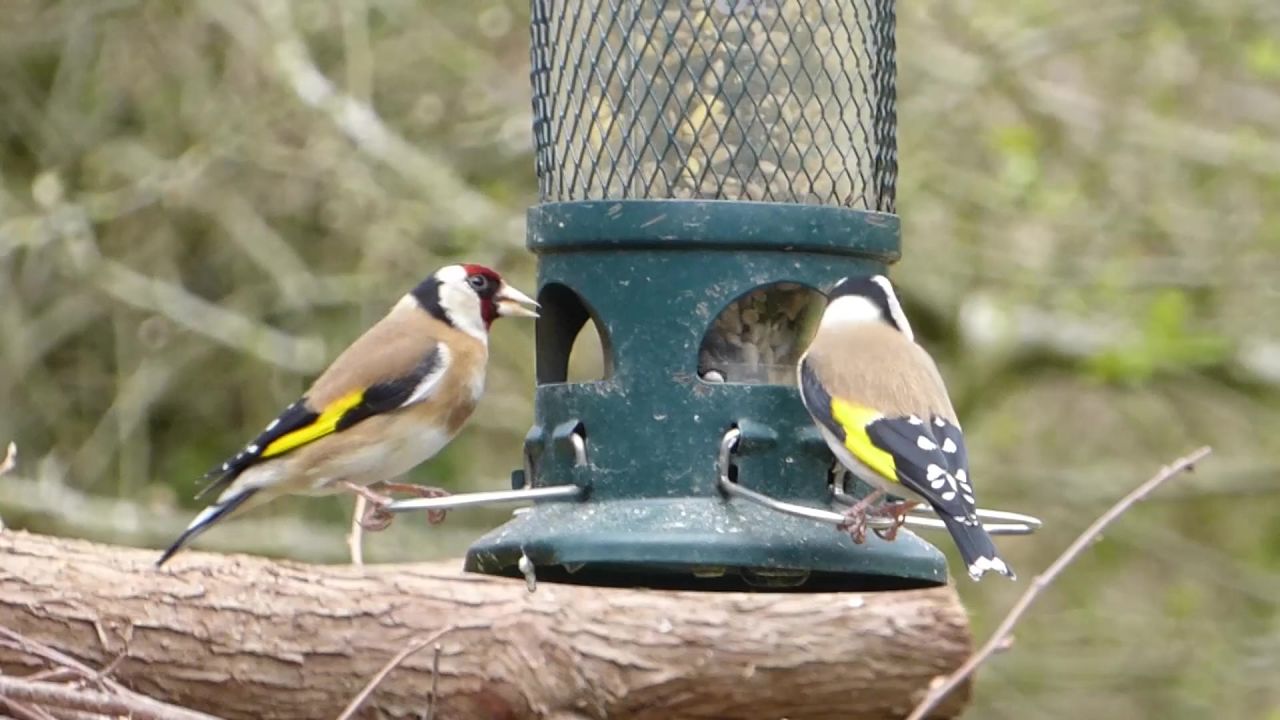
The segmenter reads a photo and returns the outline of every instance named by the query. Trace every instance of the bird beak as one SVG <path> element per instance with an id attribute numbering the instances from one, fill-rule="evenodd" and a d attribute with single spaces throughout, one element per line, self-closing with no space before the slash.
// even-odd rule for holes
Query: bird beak
<path id="1" fill-rule="evenodd" d="M 515 317 L 527 317 L 536 318 L 540 316 L 536 310 L 541 305 L 520 291 L 504 283 L 495 295 L 498 314 L 502 316 Z"/>

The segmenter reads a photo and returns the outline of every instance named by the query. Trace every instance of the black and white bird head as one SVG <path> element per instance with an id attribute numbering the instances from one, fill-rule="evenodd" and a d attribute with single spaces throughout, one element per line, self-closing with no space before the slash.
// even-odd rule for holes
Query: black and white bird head
<path id="1" fill-rule="evenodd" d="M 499 273 L 487 267 L 474 264 L 457 264 L 443 267 L 415 287 L 408 296 L 431 315 L 480 339 L 485 339 L 494 320 L 504 316 L 537 318 L 538 303 L 522 292 L 506 283 Z"/>
<path id="2" fill-rule="evenodd" d="M 910 340 L 914 340 L 913 332 L 891 283 L 884 275 L 852 276 L 841 279 L 828 294 L 828 302 L 821 321 L 822 325 L 850 325 L 882 322 L 896 329 Z"/>

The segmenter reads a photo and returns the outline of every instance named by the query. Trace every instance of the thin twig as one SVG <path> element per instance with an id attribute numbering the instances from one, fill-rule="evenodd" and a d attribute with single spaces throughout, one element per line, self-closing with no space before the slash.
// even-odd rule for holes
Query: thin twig
<path id="1" fill-rule="evenodd" d="M 87 680 L 95 678 L 98 672 L 81 662 L 51 647 L 27 637 L 4 626 L 0 626 L 0 645 L 7 645 L 22 652 L 38 657 L 54 664 L 59 665 L 74 671 Z M 129 692 L 125 687 L 105 676 L 99 679 L 103 686 L 118 692 Z"/>
<path id="2" fill-rule="evenodd" d="M 12 441 L 8 444 L 6 454 L 4 458 L 0 463 L 0 477 L 9 472 L 17 465 L 17 451 L 16 444 Z M 0 530 L 3 530 L 5 526 L 2 518 L 0 518 Z"/>
<path id="3" fill-rule="evenodd" d="M 64 708 L 54 710 L 55 720 L 117 720 L 102 714 Z"/>
<path id="4" fill-rule="evenodd" d="M 93 675 L 88 681 L 89 684 L 97 685 L 110 677 L 128 655 L 128 648 L 126 647 L 107 665 Z"/>
<path id="5" fill-rule="evenodd" d="M 436 642 L 433 649 L 432 674 L 432 682 L 430 694 L 428 700 L 428 708 L 424 720 L 434 720 L 437 703 L 439 672 L 439 665 L 442 648 L 441 644 Z"/>
<path id="6" fill-rule="evenodd" d="M 116 716 L 124 715 L 137 720 L 215 720 L 211 715 L 173 706 L 129 691 L 109 693 L 77 688 L 62 684 L 35 682 L 0 675 L 0 696 L 6 699 L 36 703 L 41 705 L 87 711 Z"/>
<path id="7" fill-rule="evenodd" d="M 422 649 L 438 640 L 450 631 L 454 630 L 456 626 L 450 625 L 435 632 L 428 636 L 410 641 L 405 648 L 395 655 L 369 682 L 351 701 L 348 705 L 339 715 L 336 720 L 350 720 L 381 682 L 397 667 L 409 657 Z"/>
<path id="8" fill-rule="evenodd" d="M 0 708 L 3 708 L 17 720 L 58 720 L 43 709 L 37 706 L 23 704 L 11 699 L 0 697 Z"/>
<path id="9" fill-rule="evenodd" d="M 350 552 L 351 563 L 355 566 L 362 567 L 364 563 L 362 545 L 364 527 L 360 521 L 365 515 L 367 508 L 367 501 L 364 496 L 356 495 L 354 509 L 349 532 L 347 538 L 348 547 Z"/>
<path id="10" fill-rule="evenodd" d="M 1007 646 L 1012 630 L 1039 594 L 1053 582 L 1061 572 L 1115 520 L 1169 479 L 1183 472 L 1193 469 L 1194 465 L 1211 453 L 1211 448 L 1206 446 L 1174 461 L 1121 499 L 1092 523 L 1044 572 L 1038 575 L 1010 610 L 989 640 L 960 667 L 946 678 L 934 683 L 906 720 L 922 720 L 947 694 L 968 677 L 994 653 Z"/>
<path id="11" fill-rule="evenodd" d="M 79 673 L 71 669 L 64 667 L 56 667 L 43 670 L 24 676 L 26 680 L 35 681 L 58 682 L 74 679 L 79 676 Z"/>

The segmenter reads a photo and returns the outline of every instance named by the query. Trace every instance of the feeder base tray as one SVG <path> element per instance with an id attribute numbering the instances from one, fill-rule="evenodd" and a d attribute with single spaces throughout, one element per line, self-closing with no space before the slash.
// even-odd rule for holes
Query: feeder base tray
<path id="1" fill-rule="evenodd" d="M 811 520 L 787 516 L 758 506 L 711 497 L 597 501 L 588 502 L 541 502 L 474 542 L 465 556 L 466 571 L 521 578 L 518 563 L 523 553 L 533 565 L 539 582 L 703 590 L 861 591 L 932 587 L 947 584 L 946 560 L 941 552 L 904 528 L 893 543 L 869 534 L 865 544 L 855 545 L 845 533 Z"/>

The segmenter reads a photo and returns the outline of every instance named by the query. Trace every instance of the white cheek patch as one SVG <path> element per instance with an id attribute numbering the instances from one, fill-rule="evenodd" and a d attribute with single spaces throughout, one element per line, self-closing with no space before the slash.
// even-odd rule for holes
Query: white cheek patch
<path id="1" fill-rule="evenodd" d="M 455 327 L 482 341 L 487 342 L 487 329 L 482 314 L 480 298 L 466 285 L 465 274 L 460 282 L 443 282 L 439 287 L 439 304 Z"/>

